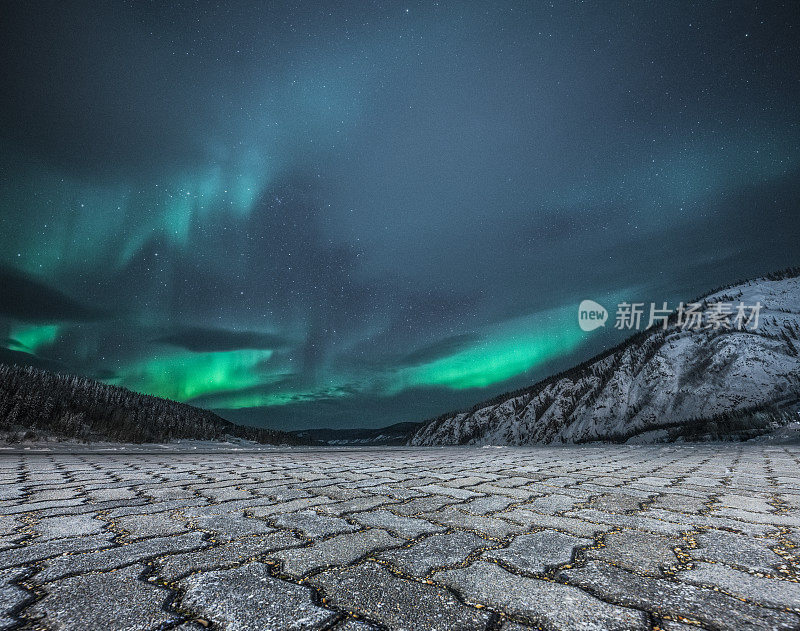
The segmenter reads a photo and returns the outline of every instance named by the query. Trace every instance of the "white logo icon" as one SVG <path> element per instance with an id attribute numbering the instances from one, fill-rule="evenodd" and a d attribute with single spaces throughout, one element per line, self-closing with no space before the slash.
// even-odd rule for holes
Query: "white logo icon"
<path id="1" fill-rule="evenodd" d="M 578 315 L 578 322 L 581 329 L 586 332 L 592 331 L 600 327 L 604 326 L 608 318 L 608 312 L 602 305 L 592 300 L 584 300 L 579 304 Z"/>

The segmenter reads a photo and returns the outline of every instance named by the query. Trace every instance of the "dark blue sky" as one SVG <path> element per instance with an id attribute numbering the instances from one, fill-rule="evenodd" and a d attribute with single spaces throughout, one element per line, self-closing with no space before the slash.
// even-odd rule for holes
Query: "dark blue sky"
<path id="1" fill-rule="evenodd" d="M 357 3 L 61 3 L 6 6 L 0 26 L 5 76 L 0 102 L 0 246 L 2 359 L 84 374 L 142 391 L 211 407 L 233 420 L 293 429 L 311 426 L 370 426 L 426 418 L 530 382 L 578 361 L 621 339 L 612 329 L 585 334 L 577 327 L 576 304 L 589 297 L 611 306 L 624 299 L 678 302 L 718 285 L 798 263 L 800 251 L 798 23 L 795 3 L 460 3 L 440 1 Z"/>

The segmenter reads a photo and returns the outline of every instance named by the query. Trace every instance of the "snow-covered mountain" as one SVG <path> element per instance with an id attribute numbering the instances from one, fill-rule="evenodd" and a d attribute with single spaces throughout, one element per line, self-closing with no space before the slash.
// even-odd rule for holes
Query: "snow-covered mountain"
<path id="1" fill-rule="evenodd" d="M 576 443 L 602 440 L 643 442 L 711 438 L 748 438 L 797 419 L 800 396 L 800 270 L 796 269 L 721 289 L 695 301 L 702 303 L 705 315 L 732 304 L 734 322 L 737 305 L 761 305 L 758 326 L 738 329 L 690 328 L 678 323 L 677 314 L 671 315 L 666 330 L 658 326 L 639 333 L 617 347 L 574 368 L 522 390 L 504 395 L 465 412 L 443 416 L 424 425 L 410 440 L 411 445 L 473 444 L 482 445 L 516 445 L 559 442 Z"/>

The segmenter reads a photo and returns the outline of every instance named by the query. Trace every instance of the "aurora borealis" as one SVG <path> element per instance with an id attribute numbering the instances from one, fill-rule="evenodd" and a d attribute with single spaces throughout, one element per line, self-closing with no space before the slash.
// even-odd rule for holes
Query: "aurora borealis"
<path id="1" fill-rule="evenodd" d="M 0 359 L 73 373 L 214 409 L 230 420 L 282 428 L 377 426 L 433 416 L 529 383 L 584 359 L 622 338 L 611 329 L 584 334 L 576 324 L 576 305 L 586 297 L 610 306 L 623 299 L 678 301 L 728 282 L 800 263 L 800 85 L 795 65 L 800 28 L 793 3 L 459 3 L 439 2 L 287 3 L 15 3 L 4 7 L 0 28 L 5 74 L 0 106 Z"/>

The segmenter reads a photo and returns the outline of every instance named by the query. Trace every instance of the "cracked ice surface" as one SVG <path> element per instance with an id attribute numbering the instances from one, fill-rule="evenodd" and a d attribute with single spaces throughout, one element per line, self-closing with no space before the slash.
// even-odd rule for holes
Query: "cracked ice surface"
<path id="1" fill-rule="evenodd" d="M 453 629 L 520 631 L 527 629 L 800 629 L 800 447 L 745 444 L 482 449 L 465 448 L 313 449 L 152 453 L 4 453 L 0 459 L 0 629 L 201 629 L 210 623 L 217 629 L 331 629 L 338 631 Z"/>

